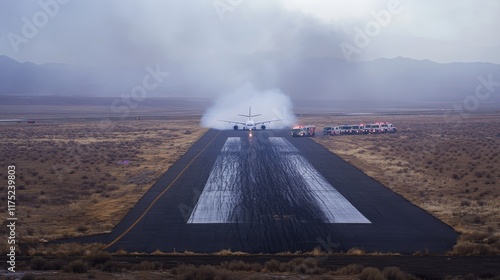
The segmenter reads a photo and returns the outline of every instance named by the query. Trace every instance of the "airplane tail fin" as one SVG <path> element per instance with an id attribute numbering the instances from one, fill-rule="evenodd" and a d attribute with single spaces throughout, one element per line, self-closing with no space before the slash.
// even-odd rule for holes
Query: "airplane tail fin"
<path id="1" fill-rule="evenodd" d="M 258 114 L 252 115 L 251 112 L 251 105 L 249 108 L 249 116 L 252 117 L 260 116 L 262 114 Z"/>
<path id="2" fill-rule="evenodd" d="M 249 107 L 249 111 L 248 115 L 240 114 L 237 115 L 249 118 L 249 120 L 253 117 L 259 116 L 262 114 L 258 114 L 252 115 L 251 110 L 251 106 Z"/>

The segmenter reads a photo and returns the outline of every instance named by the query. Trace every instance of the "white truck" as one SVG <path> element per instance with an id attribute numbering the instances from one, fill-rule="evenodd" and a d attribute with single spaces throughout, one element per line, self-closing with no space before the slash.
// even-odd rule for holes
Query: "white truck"
<path id="1" fill-rule="evenodd" d="M 393 124 L 385 122 L 386 123 L 381 123 L 381 128 L 383 129 L 383 133 L 393 133 L 397 132 L 397 129 Z"/>
<path id="2" fill-rule="evenodd" d="M 389 133 L 393 133 L 397 132 L 397 129 L 393 124 L 385 122 L 383 123 L 378 123 L 366 125 L 369 126 L 369 133 L 372 134 Z"/>

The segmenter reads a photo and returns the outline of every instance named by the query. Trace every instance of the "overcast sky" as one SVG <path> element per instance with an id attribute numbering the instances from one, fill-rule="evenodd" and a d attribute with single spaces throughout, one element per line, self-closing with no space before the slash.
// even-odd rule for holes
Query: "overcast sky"
<path id="1" fill-rule="evenodd" d="M 232 58 L 258 54 L 284 58 L 335 57 L 354 60 L 372 60 L 380 57 L 391 58 L 400 56 L 418 59 L 427 59 L 438 62 L 469 62 L 476 61 L 500 63 L 500 0 L 455 0 L 451 1 L 419 0 L 243 0 L 6 0 L 0 0 L 0 55 L 7 55 L 21 61 L 31 61 L 36 63 L 59 62 L 83 65 L 108 65 L 131 64 L 145 65 L 159 61 L 168 61 L 198 65 L 216 65 L 232 70 Z M 374 24 L 377 13 L 380 23 Z M 361 35 L 355 30 L 362 30 L 365 34 Z M 45 8 L 39 3 L 48 3 Z M 360 35 L 364 40 L 359 44 Z"/>

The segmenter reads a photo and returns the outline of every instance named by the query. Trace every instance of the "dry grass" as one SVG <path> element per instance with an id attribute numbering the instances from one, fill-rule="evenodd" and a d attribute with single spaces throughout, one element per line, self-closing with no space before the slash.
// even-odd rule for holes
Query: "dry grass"
<path id="1" fill-rule="evenodd" d="M 356 271 L 351 270 L 346 273 L 333 272 L 321 267 L 320 262 L 314 258 L 297 258 L 282 262 L 272 259 L 263 264 L 254 262 L 245 262 L 240 260 L 226 261 L 216 264 L 208 265 L 180 264 L 170 269 L 166 269 L 161 261 L 156 262 L 143 261 L 135 264 L 114 260 L 110 255 L 94 254 L 84 259 L 48 260 L 38 257 L 33 258 L 23 270 L 26 275 L 30 275 L 34 279 L 153 279 L 357 279 L 355 275 L 360 275 L 362 267 Z M 396 269 L 392 269 L 393 273 L 404 273 Z"/>
<path id="2" fill-rule="evenodd" d="M 0 167 L 0 178 L 6 178 L 8 165 L 16 165 L 17 211 L 19 222 L 17 234 L 23 238 L 21 244 L 35 244 L 40 241 L 106 232 L 110 231 L 149 188 L 206 130 L 198 126 L 199 120 L 186 118 L 185 120 L 149 121 L 86 122 L 25 124 L 8 124 L 0 125 Z M 5 220 L 7 214 L 6 209 L 2 209 L 0 219 Z M 6 193 L 1 192 L 0 197 L 1 202 L 6 202 Z M 5 235 L 6 227 L 1 227 L 0 234 Z"/>
<path id="3" fill-rule="evenodd" d="M 399 127 L 396 134 L 324 136 L 316 137 L 314 140 L 359 168 L 367 174 L 453 227 L 457 231 L 463 234 L 458 243 L 468 242 L 480 247 L 485 244 L 490 248 L 489 253 L 498 254 L 500 250 L 500 244 L 498 234 L 500 230 L 500 155 L 500 138 L 497 129 L 500 125 L 500 115 L 474 115 L 456 126 L 447 122 L 442 115 L 427 116 L 388 116 L 314 117 L 304 118 L 303 123 L 313 123 L 320 127 L 348 123 L 388 121 Z M 484 235 L 485 238 L 467 238 L 471 235 Z M 453 252 L 463 254 L 463 250 Z"/>

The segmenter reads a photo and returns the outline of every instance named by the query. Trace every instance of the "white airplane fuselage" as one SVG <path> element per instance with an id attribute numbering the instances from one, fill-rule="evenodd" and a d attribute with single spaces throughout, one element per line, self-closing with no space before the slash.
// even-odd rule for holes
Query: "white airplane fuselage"
<path id="1" fill-rule="evenodd" d="M 256 124 L 252 121 L 247 121 L 246 125 L 245 123 L 245 128 L 243 129 L 250 130 L 255 130 L 258 128 L 254 125 Z"/>
<path id="2" fill-rule="evenodd" d="M 256 117 L 261 115 L 262 114 L 258 114 L 252 115 L 251 108 L 250 106 L 249 109 L 248 115 L 244 114 L 237 114 L 240 116 L 246 117 L 249 119 L 245 122 L 238 121 L 222 120 L 218 120 L 221 121 L 235 124 L 234 125 L 232 129 L 237 130 L 241 128 L 244 130 L 257 130 L 260 125 L 260 129 L 265 130 L 266 128 L 266 123 L 276 122 L 277 121 L 281 121 L 281 119 L 271 120 L 261 121 L 255 122 L 252 118 L 252 117 Z"/>

